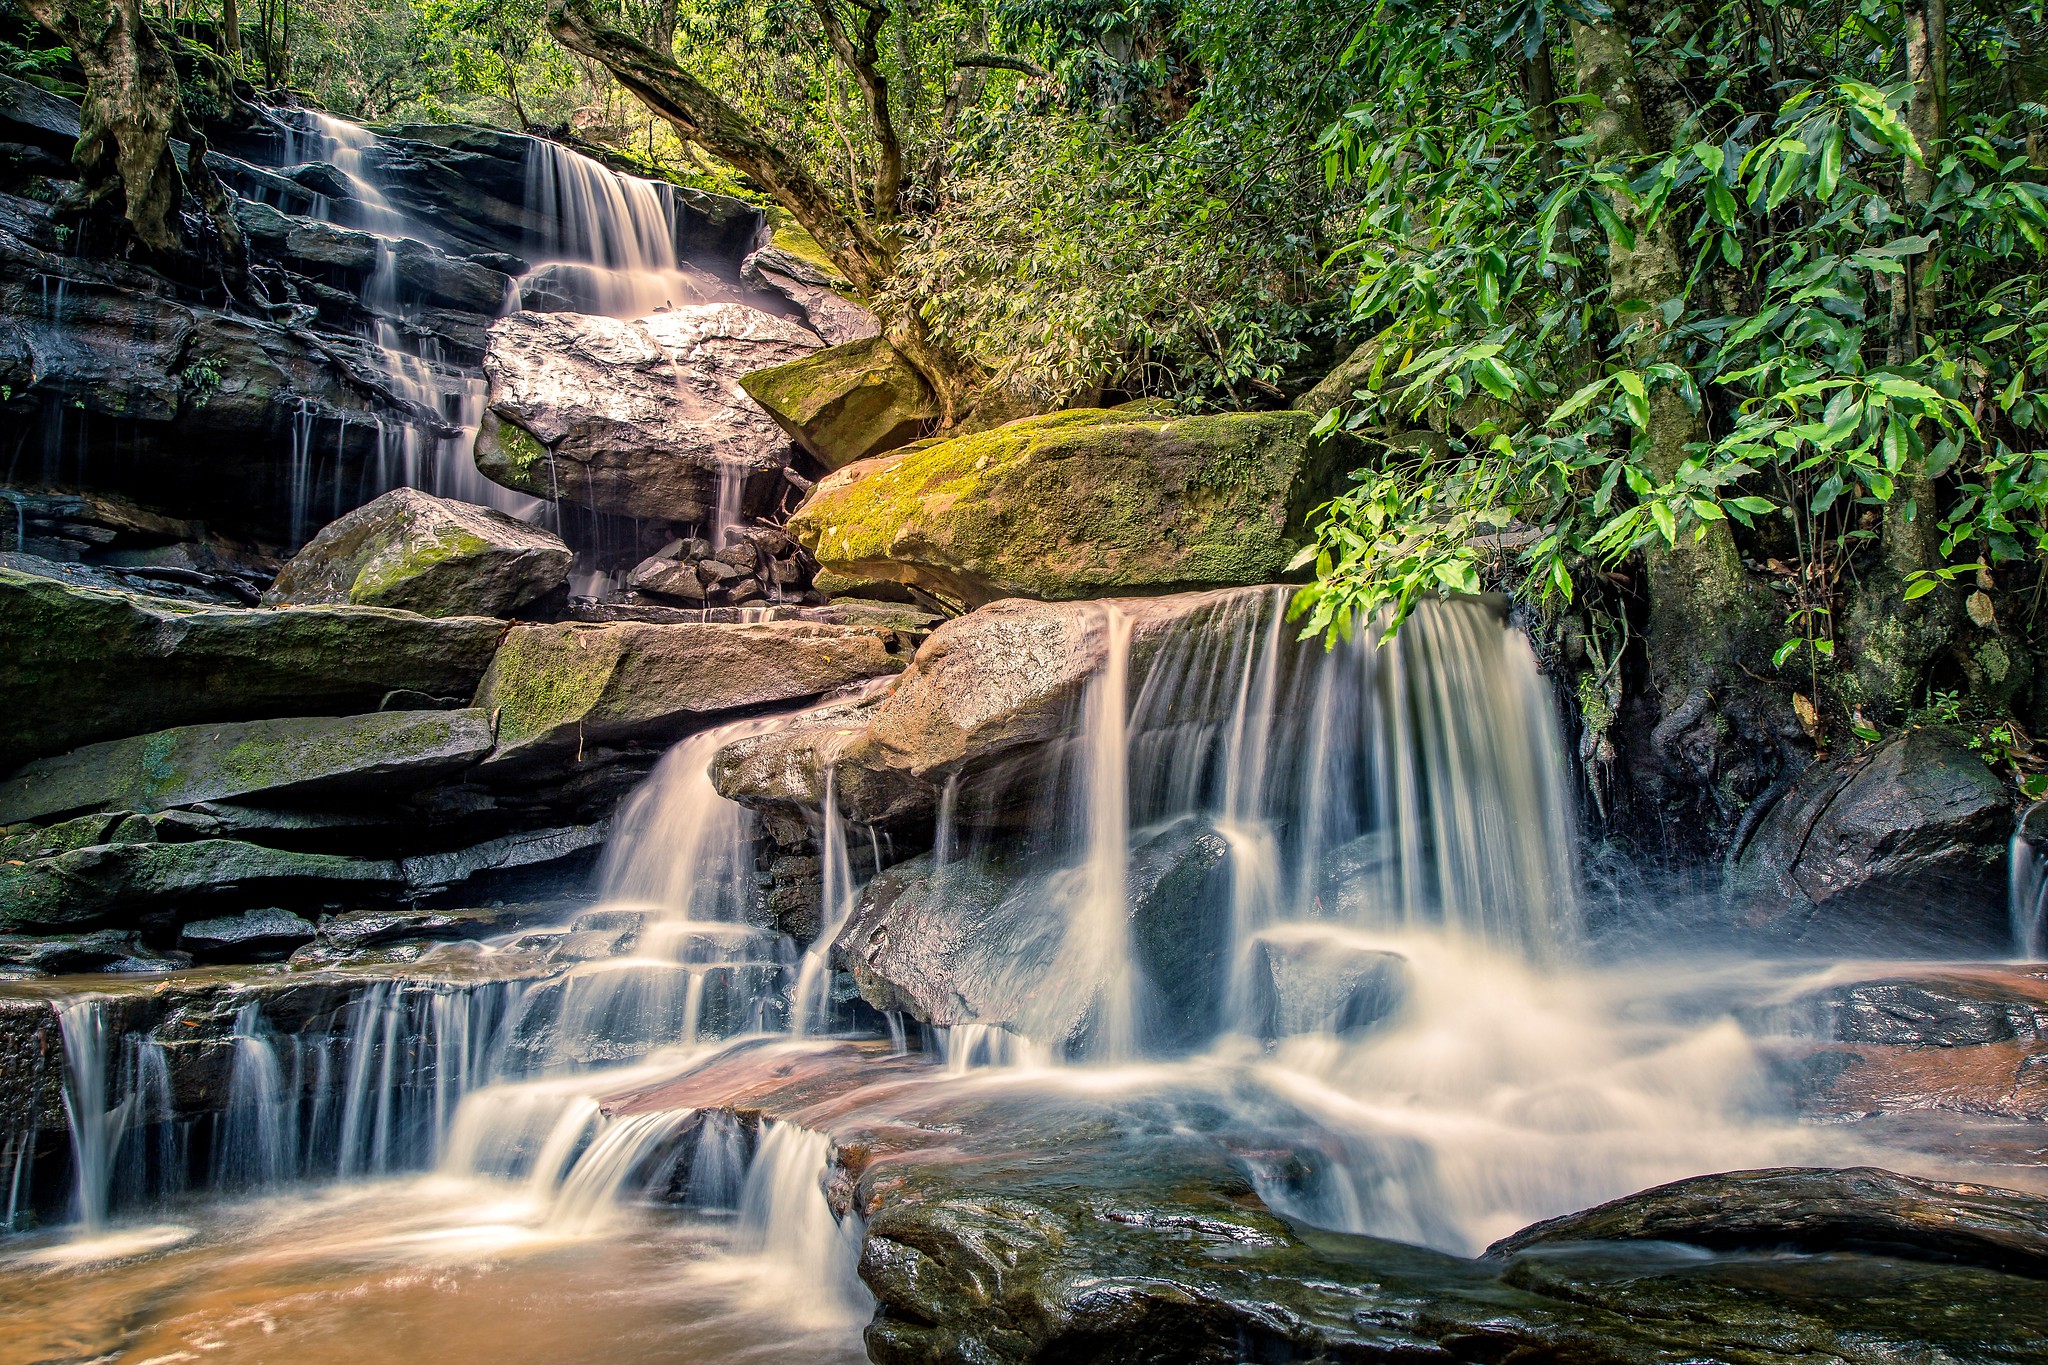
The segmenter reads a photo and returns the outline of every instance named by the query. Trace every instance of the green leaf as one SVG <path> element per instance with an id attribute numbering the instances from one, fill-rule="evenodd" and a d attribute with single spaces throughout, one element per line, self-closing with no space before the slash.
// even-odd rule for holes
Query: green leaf
<path id="1" fill-rule="evenodd" d="M 1705 193 L 1707 211 L 1714 221 L 1724 227 L 1733 227 L 1736 222 L 1737 207 L 1734 197 L 1726 186 L 1717 177 L 1707 181 Z"/>
<path id="2" fill-rule="evenodd" d="M 1650 509 L 1653 519 L 1668 544 L 1676 545 L 1676 525 L 1675 518 L 1668 504 L 1660 500 L 1650 504 Z"/>
<path id="3" fill-rule="evenodd" d="M 1937 583 L 1934 578 L 1925 578 L 1912 583 L 1906 588 L 1903 594 L 1903 601 L 1913 601 L 1935 590 Z"/>
<path id="4" fill-rule="evenodd" d="M 1786 641 L 1775 651 L 1772 661 L 1774 667 L 1781 667 L 1800 648 L 1804 641 L 1796 639 Z"/>
<path id="5" fill-rule="evenodd" d="M 1832 198 L 1840 178 L 1843 144 L 1843 134 L 1837 127 L 1831 134 L 1823 148 L 1817 175 L 1816 192 L 1819 199 L 1826 203 Z"/>

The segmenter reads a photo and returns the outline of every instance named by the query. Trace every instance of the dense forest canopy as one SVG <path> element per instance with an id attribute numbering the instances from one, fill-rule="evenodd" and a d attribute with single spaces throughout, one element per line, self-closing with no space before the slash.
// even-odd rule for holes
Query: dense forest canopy
<path id="1" fill-rule="evenodd" d="M 1423 594 L 1506 583 L 1547 608 L 1599 742 L 1629 695 L 1643 697 L 1664 768 L 1684 770 L 1667 743 L 1705 719 L 1768 747 L 1800 735 L 1823 745 L 1930 714 L 1978 720 L 1997 758 L 2028 762 L 2043 543 L 2048 167 L 2041 5 L 1538 0 L 1501 4 L 1255 5 L 1239 0 L 653 0 L 199 0 L 16 0 L 7 65 L 53 86 L 118 65 L 122 33 L 137 25 L 173 50 L 191 123 L 222 75 L 364 120 L 478 120 L 562 137 L 649 173 L 769 203 L 871 305 L 963 430 L 1068 404 L 1160 396 L 1194 409 L 1309 405 L 1356 440 L 1356 482 L 1317 515 L 1298 609 L 1308 630 L 1342 633 L 1361 609 L 1406 612 Z M 139 239 L 158 248 L 146 175 L 169 133 L 114 93 L 105 119 Z"/>

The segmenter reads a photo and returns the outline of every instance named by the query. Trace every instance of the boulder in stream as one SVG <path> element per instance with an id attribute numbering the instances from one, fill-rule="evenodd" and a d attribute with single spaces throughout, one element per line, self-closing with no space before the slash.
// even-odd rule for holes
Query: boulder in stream
<path id="1" fill-rule="evenodd" d="M 378 608 L 329 605 L 268 611 L 207 607 L 136 594 L 78 587 L 0 567 L 0 763 L 11 769 L 25 760 L 108 738 L 209 721 L 373 710 L 394 690 L 463 700 L 472 695 L 495 650 L 504 623 L 481 617 L 430 617 Z"/>
<path id="2" fill-rule="evenodd" d="M 1042 856 L 1020 848 L 992 850 L 941 863 L 929 853 L 884 869 L 868 886 L 834 946 L 870 1005 L 941 1026 L 999 1025 L 1051 1047 L 1087 1044 L 1102 984 L 1117 967 L 1063 909 L 1085 895 L 1085 869 L 1048 869 Z M 1126 919 L 1138 1026 L 1152 1052 L 1194 1047 L 1217 1028 L 1228 953 L 1228 844 L 1203 822 L 1189 818 L 1134 842 L 1126 875 Z"/>
<path id="3" fill-rule="evenodd" d="M 1905 731 L 1866 750 L 1815 765 L 1800 776 L 1728 856 L 1727 891 L 1743 923 L 1774 939 L 1809 949 L 1857 948 L 1877 957 L 2004 948 L 2010 940 L 2006 863 L 2014 811 L 2010 793 L 1958 731 L 1925 725 Z"/>
<path id="4" fill-rule="evenodd" d="M 412 611 L 431 616 L 511 616 L 564 586 L 573 554 L 555 534 L 491 508 L 440 498 L 409 488 L 399 487 L 328 524 L 282 568 L 263 601 L 270 605 L 352 604 Z"/>
<path id="5" fill-rule="evenodd" d="M 491 409 L 477 442 L 477 465 L 494 482 L 534 496 L 567 500 L 599 511 L 708 524 L 717 516 L 722 477 L 740 504 L 722 511 L 733 520 L 767 511 L 790 452 L 788 436 L 738 384 L 745 372 L 809 354 L 817 341 L 798 325 L 745 305 L 726 303 L 680 307 L 633 321 L 565 313 L 515 313 L 493 324 L 487 361 Z"/>
<path id="6" fill-rule="evenodd" d="M 973 607 L 1012 595 L 1055 600 L 1267 583 L 1283 579 L 1304 539 L 1303 520 L 1333 489 L 1345 463 L 1343 440 L 1314 438 L 1315 418 L 1295 412 L 1239 413 L 1186 417 L 1152 404 L 1107 410 L 1087 409 L 1023 419 L 982 433 L 930 441 L 840 469 L 820 482 L 789 524 L 824 569 L 843 575 L 900 581 Z"/>

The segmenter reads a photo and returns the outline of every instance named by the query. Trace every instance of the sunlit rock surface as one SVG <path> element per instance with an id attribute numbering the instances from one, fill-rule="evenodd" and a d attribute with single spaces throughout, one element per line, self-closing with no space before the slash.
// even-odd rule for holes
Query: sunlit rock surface
<path id="1" fill-rule="evenodd" d="M 602 511 L 707 523 L 720 512 L 721 478 L 726 479 L 727 518 L 767 511 L 791 451 L 787 435 L 738 384 L 742 374 L 809 354 L 818 343 L 804 328 L 756 309 L 729 303 L 681 307 L 633 321 L 566 313 L 515 313 L 493 325 L 487 362 L 492 417 L 479 437 L 478 465 L 495 482 L 538 497 L 559 498 Z"/>
<path id="2" fill-rule="evenodd" d="M 1345 440 L 1312 438 L 1313 416 L 1289 412 L 1184 416 L 1153 405 L 1107 410 L 1085 409 L 1028 418 L 978 434 L 935 440 L 845 467 L 821 481 L 790 524 L 825 569 L 842 574 L 899 581 L 975 606 L 1008 596 L 1067 599 L 1268 583 L 1284 578 L 1302 542 L 1306 514 L 1334 491 L 1347 457 Z"/>

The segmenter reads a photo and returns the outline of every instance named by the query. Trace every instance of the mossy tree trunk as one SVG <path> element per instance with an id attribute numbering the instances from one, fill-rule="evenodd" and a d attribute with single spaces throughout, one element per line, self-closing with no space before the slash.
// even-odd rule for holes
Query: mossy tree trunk
<path id="1" fill-rule="evenodd" d="M 1740 680 L 1743 661 L 1754 648 L 1764 614 L 1726 522 L 1709 522 L 1703 539 L 1682 538 L 1673 546 L 1656 545 L 1644 552 L 1649 604 L 1648 654 L 1652 679 L 1667 717 L 1687 707 L 1700 711 L 1696 697 Z M 1630 196 L 1616 191 L 1611 202 L 1628 235 L 1610 233 L 1608 258 L 1611 303 L 1632 326 L 1628 359 L 1639 368 L 1661 359 L 1662 308 L 1685 293 L 1687 274 L 1675 223 L 1643 214 Z M 1589 122 L 1595 151 L 1601 158 L 1630 168 L 1667 149 L 1652 145 L 1624 14 L 1618 13 L 1601 23 L 1571 23 L 1580 95 L 1590 97 Z M 1672 478 L 1693 448 L 1709 440 L 1704 415 L 1676 385 L 1658 383 L 1649 390 L 1645 464 L 1660 481 Z"/>
<path id="2" fill-rule="evenodd" d="M 22 0 L 23 7 L 45 28 L 71 48 L 87 79 L 81 107 L 81 136 L 73 153 L 92 208 L 121 222 L 137 244 L 157 255 L 172 255 L 182 246 L 177 215 L 185 183 L 170 149 L 180 110 L 176 73 L 168 52 L 144 21 L 138 0 Z"/>

